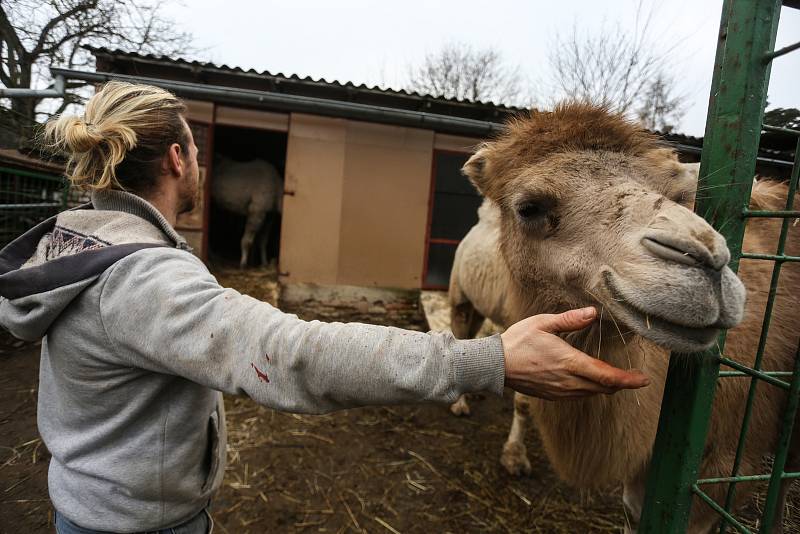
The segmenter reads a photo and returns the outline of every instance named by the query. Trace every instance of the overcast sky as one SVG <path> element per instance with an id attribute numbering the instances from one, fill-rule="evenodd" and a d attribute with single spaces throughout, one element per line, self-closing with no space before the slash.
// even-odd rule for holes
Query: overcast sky
<path id="1" fill-rule="evenodd" d="M 569 33 L 574 24 L 584 32 L 619 24 L 623 31 L 633 29 L 636 0 L 590 1 L 586 0 L 538 1 L 408 0 L 401 2 L 359 0 L 305 1 L 192 0 L 183 5 L 168 5 L 168 13 L 185 29 L 193 33 L 201 50 L 196 59 L 246 68 L 396 88 L 403 88 L 410 65 L 421 63 L 426 53 L 437 51 L 445 43 L 467 43 L 477 48 L 492 47 L 500 51 L 508 62 L 517 65 L 532 87 L 540 87 L 547 74 L 547 57 L 557 31 Z M 651 28 L 652 42 L 668 51 L 682 92 L 688 96 L 689 108 L 677 130 L 692 135 L 703 135 L 722 0 L 674 0 L 658 3 Z M 769 95 L 769 107 L 800 107 L 800 52 L 777 59 L 773 67 Z M 800 10 L 782 8 L 776 48 L 800 41 Z M 553 95 L 542 94 L 542 102 Z"/>

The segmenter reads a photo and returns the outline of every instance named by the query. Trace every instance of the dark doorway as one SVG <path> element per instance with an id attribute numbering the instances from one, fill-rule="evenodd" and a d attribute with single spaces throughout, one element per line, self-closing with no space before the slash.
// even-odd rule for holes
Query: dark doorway
<path id="1" fill-rule="evenodd" d="M 214 167 L 217 165 L 221 156 L 239 162 L 245 162 L 257 159 L 265 160 L 275 166 L 282 181 L 285 172 L 287 141 L 287 134 L 283 132 L 259 129 L 216 125 L 214 132 Z M 211 202 L 209 214 L 209 245 L 210 257 L 214 262 L 231 263 L 238 263 L 241 255 L 240 242 L 245 226 L 246 214 L 232 212 L 221 207 L 219 202 L 215 202 L 212 186 Z M 277 259 L 280 247 L 280 214 L 269 213 L 256 238 L 256 244 L 268 230 L 267 255 L 269 261 Z M 257 266 L 261 263 L 258 248 L 254 243 L 249 256 L 248 266 Z M 219 179 L 215 172 L 211 180 Z"/>

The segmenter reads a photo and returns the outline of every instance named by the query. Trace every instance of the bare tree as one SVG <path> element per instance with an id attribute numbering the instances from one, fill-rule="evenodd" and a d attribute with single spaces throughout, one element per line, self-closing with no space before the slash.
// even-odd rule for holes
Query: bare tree
<path id="1" fill-rule="evenodd" d="M 667 77 L 662 73 L 658 73 L 646 86 L 643 92 L 639 97 L 635 115 L 646 129 L 656 130 L 666 133 L 672 132 L 684 113 L 683 97 L 675 95 L 674 80 Z"/>
<path id="2" fill-rule="evenodd" d="M 411 69 L 407 89 L 439 97 L 464 99 L 472 101 L 491 101 L 497 103 L 516 104 L 522 96 L 521 79 L 519 68 L 508 65 L 504 60 L 500 52 L 494 49 L 474 49 L 466 44 L 451 43 L 442 47 L 438 52 L 427 54 L 422 64 Z"/>
<path id="3" fill-rule="evenodd" d="M 140 53 L 178 54 L 190 51 L 191 34 L 176 29 L 176 23 L 163 15 L 163 1 L 153 0 L 0 0 L 0 80 L 7 88 L 42 88 L 50 85 L 49 66 L 76 68 L 90 65 L 94 58 L 83 46 L 88 45 L 119 48 Z M 10 107 L 4 115 L 13 119 L 19 134 L 23 134 L 36 120 L 41 100 L 33 98 L 11 98 Z M 68 106 L 81 100 L 79 95 L 72 91 L 54 112 L 59 113 Z M 76 82 L 68 86 L 71 90 L 84 84 Z"/>
<path id="4" fill-rule="evenodd" d="M 626 32 L 618 25 L 611 27 L 604 25 L 598 33 L 583 32 L 576 24 L 568 36 L 557 33 L 549 58 L 552 85 L 561 96 L 602 104 L 639 118 L 646 127 L 654 129 L 671 129 L 675 127 L 684 113 L 686 96 L 676 92 L 675 78 L 669 74 L 673 70 L 670 57 L 673 49 L 659 46 L 651 36 L 651 24 L 655 11 L 651 8 L 645 14 L 644 1 L 639 1 L 636 10 L 636 21 L 632 32 Z"/>

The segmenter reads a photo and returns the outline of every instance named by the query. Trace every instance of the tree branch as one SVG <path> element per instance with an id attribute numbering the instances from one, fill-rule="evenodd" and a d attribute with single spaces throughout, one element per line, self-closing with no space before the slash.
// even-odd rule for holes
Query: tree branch
<path id="1" fill-rule="evenodd" d="M 27 53 L 16 31 L 10 21 L 4 7 L 0 4 L 0 35 L 9 45 L 12 48 L 17 52 L 17 57 L 22 57 Z"/>
<path id="2" fill-rule="evenodd" d="M 84 0 L 71 8 L 55 17 L 46 23 L 42 29 L 36 44 L 31 52 L 32 57 L 38 57 L 42 52 L 47 39 L 52 31 L 60 24 L 83 12 L 97 7 L 97 0 Z"/>

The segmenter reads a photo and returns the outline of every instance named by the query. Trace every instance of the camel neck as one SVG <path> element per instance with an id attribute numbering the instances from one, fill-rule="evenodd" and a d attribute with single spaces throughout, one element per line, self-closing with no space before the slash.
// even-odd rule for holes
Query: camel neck
<path id="1" fill-rule="evenodd" d="M 574 347 L 590 355 L 622 369 L 636 368 L 642 369 L 645 363 L 643 345 L 643 340 L 637 335 L 620 330 L 625 326 L 616 324 L 603 318 L 585 330 L 566 336 L 566 340 Z"/>

